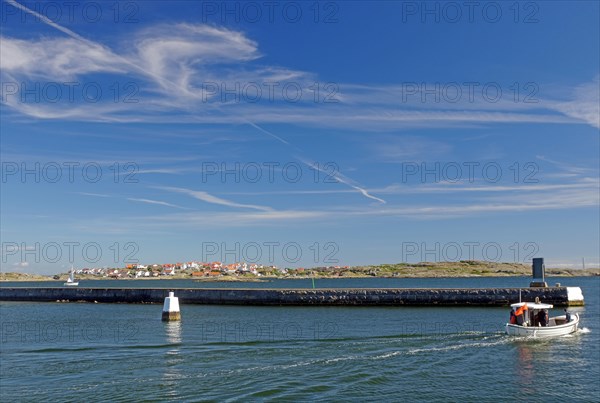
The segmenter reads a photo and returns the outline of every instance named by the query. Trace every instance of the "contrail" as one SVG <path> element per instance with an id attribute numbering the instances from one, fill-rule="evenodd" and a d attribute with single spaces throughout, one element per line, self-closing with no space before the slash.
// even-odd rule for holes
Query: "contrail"
<path id="1" fill-rule="evenodd" d="M 320 172 L 325 173 L 331 176 L 341 183 L 342 183 L 356 190 L 362 194 L 366 197 L 377 201 L 384 204 L 387 202 L 382 199 L 369 194 L 367 190 L 355 184 L 355 181 L 340 173 L 332 173 L 325 171 L 316 164 L 312 163 L 301 158 L 296 158 L 308 166 Z"/>
<path id="2" fill-rule="evenodd" d="M 6 0 L 7 3 L 36 17 L 45 23 L 64 33 L 73 38 L 77 39 L 86 43 L 92 46 L 98 46 L 97 44 L 87 39 L 68 29 L 56 23 L 45 16 L 34 11 L 18 3 L 14 0 Z"/>
<path id="3" fill-rule="evenodd" d="M 368 198 L 385 204 L 387 202 L 382 199 L 369 194 L 367 190 L 355 184 L 355 181 L 340 173 L 337 173 L 332 175 L 336 180 L 356 190 L 363 195 Z M 266 134 L 288 146 L 294 147 L 296 150 L 300 151 L 299 149 L 280 137 L 271 132 L 248 120 L 244 118 L 247 124 Z M 298 160 L 310 167 L 324 173 L 331 175 L 331 173 L 323 171 L 318 165 L 310 162 L 301 157 L 294 157 Z"/>
<path id="4" fill-rule="evenodd" d="M 285 140 L 278 136 L 266 130 L 254 123 L 245 118 L 242 120 L 246 121 L 246 123 L 260 131 L 272 137 L 286 145 L 291 146 L 291 144 Z"/>

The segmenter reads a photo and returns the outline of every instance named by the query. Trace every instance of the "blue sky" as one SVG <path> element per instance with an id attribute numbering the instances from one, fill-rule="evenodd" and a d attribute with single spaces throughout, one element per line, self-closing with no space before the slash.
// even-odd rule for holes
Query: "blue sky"
<path id="1" fill-rule="evenodd" d="M 545 257 L 548 266 L 580 267 L 582 258 L 593 267 L 599 263 L 599 162 L 600 10 L 597 2 L 482 2 L 472 11 L 462 2 L 273 2 L 273 10 L 261 3 L 122 1 L 117 9 L 107 3 L 16 2 L 3 0 L 1 42 L 2 270 L 53 273 L 68 267 L 121 266 L 128 262 L 157 263 L 197 260 L 252 260 L 284 266 L 347 265 L 409 261 L 481 259 L 528 263 L 533 256 Z"/>

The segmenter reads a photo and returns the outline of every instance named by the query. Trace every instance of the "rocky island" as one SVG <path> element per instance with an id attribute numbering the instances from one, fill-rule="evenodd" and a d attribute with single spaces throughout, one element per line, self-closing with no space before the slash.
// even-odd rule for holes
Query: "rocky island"
<path id="1" fill-rule="evenodd" d="M 493 262 L 469 260 L 454 262 L 437 262 L 403 263 L 373 265 L 369 266 L 335 267 L 291 268 L 279 269 L 274 266 L 256 268 L 252 271 L 244 271 L 225 269 L 217 270 L 213 269 L 199 270 L 191 268 L 182 268 L 165 271 L 163 267 L 145 269 L 142 276 L 137 268 L 120 269 L 116 268 L 91 273 L 79 271 L 76 278 L 84 280 L 113 279 L 192 279 L 200 281 L 260 281 L 264 279 L 281 278 L 293 279 L 298 278 L 346 278 L 377 277 L 384 278 L 388 277 L 407 278 L 443 278 L 527 276 L 531 276 L 531 266 L 517 263 Z M 0 281 L 47 281 L 66 280 L 68 273 L 47 276 L 35 274 L 12 272 L 0 273 Z M 554 277 L 595 276 L 600 276 L 600 268 L 577 269 L 553 268 L 546 268 L 546 275 Z"/>

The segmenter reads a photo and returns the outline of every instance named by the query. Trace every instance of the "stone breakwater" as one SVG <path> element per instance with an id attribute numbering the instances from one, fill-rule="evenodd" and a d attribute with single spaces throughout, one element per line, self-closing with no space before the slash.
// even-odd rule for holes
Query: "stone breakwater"
<path id="1" fill-rule="evenodd" d="M 540 301 L 558 306 L 575 306 L 584 304 L 580 287 L 516 288 L 420 289 L 241 289 L 195 289 L 108 288 L 46 288 L 0 287 L 0 301 L 40 301 L 53 302 L 57 301 L 115 303 L 162 303 L 171 290 L 182 304 L 260 305 L 339 306 L 505 306 L 520 300 L 533 301 L 538 297 Z"/>

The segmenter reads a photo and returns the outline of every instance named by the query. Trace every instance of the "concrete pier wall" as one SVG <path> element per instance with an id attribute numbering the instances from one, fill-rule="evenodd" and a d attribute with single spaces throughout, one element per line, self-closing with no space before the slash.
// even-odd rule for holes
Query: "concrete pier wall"
<path id="1" fill-rule="evenodd" d="M 181 304 L 282 305 L 360 306 L 505 306 L 519 301 L 519 292 L 523 301 L 534 301 L 537 296 L 543 303 L 550 303 L 556 306 L 572 306 L 583 305 L 583 296 L 579 287 L 517 288 L 453 289 L 161 289 L 139 288 L 40 288 L 0 287 L 0 301 L 46 301 L 51 302 L 61 300 L 110 303 L 162 303 L 170 291 L 174 291 Z"/>

